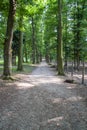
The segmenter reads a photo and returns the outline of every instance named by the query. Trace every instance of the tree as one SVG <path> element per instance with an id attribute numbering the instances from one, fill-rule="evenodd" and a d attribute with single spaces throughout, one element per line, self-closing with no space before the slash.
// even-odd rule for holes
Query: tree
<path id="1" fill-rule="evenodd" d="M 18 66 L 17 70 L 20 71 L 24 70 L 23 69 L 23 34 L 22 29 L 21 31 L 22 25 L 23 17 L 20 16 L 19 27 L 20 28 L 19 35 L 19 41 L 18 54 Z"/>
<path id="2" fill-rule="evenodd" d="M 62 38 L 62 15 L 61 17 L 62 13 L 62 1 L 60 0 L 58 0 L 58 74 L 60 75 L 64 75 L 63 62 L 63 44 L 62 41 L 63 43 Z"/>
<path id="3" fill-rule="evenodd" d="M 32 21 L 31 19 L 32 23 L 32 63 L 35 64 L 35 57 L 36 53 L 35 55 L 36 48 L 35 39 L 35 29 L 34 16 L 32 16 Z"/>
<path id="4" fill-rule="evenodd" d="M 48 3 L 43 15 L 44 15 L 44 20 L 43 18 L 44 24 L 44 40 L 45 54 L 46 60 L 49 64 L 51 61 L 56 62 L 57 62 L 57 57 L 56 59 L 57 52 L 56 54 L 57 39 L 57 26 L 58 20 L 57 22 L 57 17 L 56 17 L 58 12 L 57 11 L 57 2 L 55 1 L 51 1 L 51 4 L 50 1 L 48 1 Z"/>
<path id="5" fill-rule="evenodd" d="M 11 74 L 11 69 L 12 55 L 12 51 L 11 47 L 12 43 L 13 34 L 14 20 L 16 8 L 16 1 L 14 0 L 9 0 L 9 10 L 8 15 L 7 26 L 6 35 L 4 43 L 4 66 L 3 73 L 3 77 L 6 79 L 10 78 Z"/>

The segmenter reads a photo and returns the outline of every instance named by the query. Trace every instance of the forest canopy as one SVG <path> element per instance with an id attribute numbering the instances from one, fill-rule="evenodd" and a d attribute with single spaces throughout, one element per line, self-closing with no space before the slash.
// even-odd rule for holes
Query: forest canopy
<path id="1" fill-rule="evenodd" d="M 3 60 L 4 61 L 4 66 L 3 75 L 8 76 L 12 75 L 11 74 L 11 70 L 10 72 L 12 61 L 14 58 L 15 60 L 15 64 L 17 61 L 17 69 L 21 71 L 23 68 L 23 62 L 27 62 L 35 64 L 35 63 L 39 63 L 42 59 L 44 57 L 48 63 L 52 62 L 56 63 L 58 71 L 60 75 L 64 74 L 64 65 L 67 66 L 67 63 L 73 61 L 75 69 L 79 70 L 80 62 L 85 61 L 87 60 L 87 28 L 86 30 L 87 24 L 87 1 L 85 0 L 32 0 L 2 0 L 4 1 L 0 1 L 0 56 Z M 16 34 L 14 34 L 18 32 L 20 33 Z M 3 55 L 4 55 L 4 59 L 3 59 Z"/>

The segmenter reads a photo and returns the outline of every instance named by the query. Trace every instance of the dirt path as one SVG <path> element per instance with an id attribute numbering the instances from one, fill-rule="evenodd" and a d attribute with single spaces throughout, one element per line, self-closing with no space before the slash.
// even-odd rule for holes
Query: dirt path
<path id="1" fill-rule="evenodd" d="M 19 80 L 14 83 L 8 83 L 4 86 L 3 82 L 1 82 L 0 93 L 0 130 L 87 130 L 87 86 L 83 86 L 74 84 L 68 84 L 63 82 L 64 78 L 60 77 L 57 77 L 55 72 L 43 61 L 38 67 L 38 68 L 33 71 L 31 75 L 19 75 L 21 79 L 19 83 Z"/>

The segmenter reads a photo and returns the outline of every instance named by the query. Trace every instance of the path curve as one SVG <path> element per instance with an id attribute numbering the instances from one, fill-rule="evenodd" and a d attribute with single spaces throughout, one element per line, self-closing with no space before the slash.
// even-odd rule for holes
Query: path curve
<path id="1" fill-rule="evenodd" d="M 8 83 L 6 87 L 0 87 L 0 130 L 87 130 L 87 87 L 82 87 L 80 84 L 79 86 L 75 84 L 68 84 L 63 82 L 63 78 L 61 77 L 56 76 L 56 72 L 51 68 L 47 65 L 45 61 L 44 61 L 29 75 L 23 75 L 20 81 L 16 81 L 13 86 L 13 84 Z"/>

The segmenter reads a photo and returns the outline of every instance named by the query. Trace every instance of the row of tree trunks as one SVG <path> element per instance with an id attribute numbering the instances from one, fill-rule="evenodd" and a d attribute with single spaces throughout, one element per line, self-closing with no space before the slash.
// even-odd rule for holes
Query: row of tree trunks
<path id="1" fill-rule="evenodd" d="M 36 39 L 36 25 L 34 16 L 32 16 L 32 51 L 31 60 L 33 64 L 38 63 L 41 61 L 41 53 L 40 50 L 39 52 L 40 48 L 38 50 L 38 47 Z"/>
<path id="2" fill-rule="evenodd" d="M 74 32 L 73 30 L 74 37 L 74 41 L 73 39 L 74 43 L 74 69 L 79 71 L 80 64 L 81 58 L 81 48 L 82 50 L 81 44 L 82 40 L 81 42 L 82 37 L 81 33 L 82 33 L 81 27 L 82 21 L 84 14 L 84 10 L 86 1 L 84 0 L 83 0 L 81 8 L 80 5 L 80 1 L 77 1 L 76 7 L 74 8 L 78 11 L 74 13 L 74 21 L 78 21 L 75 23 L 74 24 L 74 28 L 73 26 Z"/>

